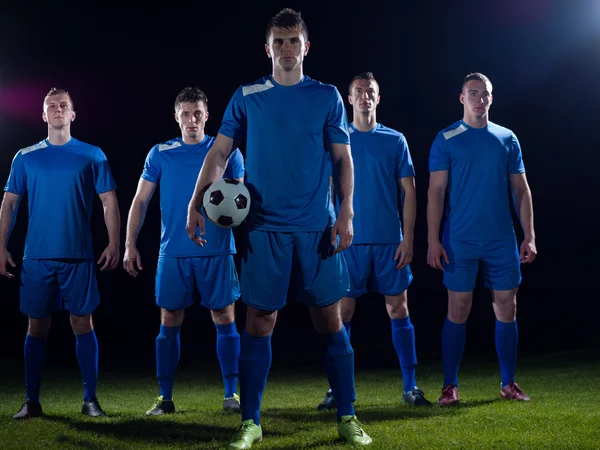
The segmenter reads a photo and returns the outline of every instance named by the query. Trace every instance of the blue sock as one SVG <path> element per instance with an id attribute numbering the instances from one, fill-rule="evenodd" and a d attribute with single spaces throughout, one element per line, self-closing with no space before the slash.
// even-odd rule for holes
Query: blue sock
<path id="1" fill-rule="evenodd" d="M 256 425 L 260 425 L 260 408 L 265 387 L 272 360 L 271 335 L 263 337 L 257 337 L 250 335 L 245 329 L 241 341 L 239 364 L 240 396 L 241 400 L 242 416 L 242 421 L 252 419 Z"/>
<path id="2" fill-rule="evenodd" d="M 327 378 L 337 403 L 337 420 L 340 421 L 342 416 L 350 415 L 354 415 L 354 408 L 353 403 L 356 399 L 355 395 L 354 376 L 354 352 L 352 348 L 345 327 L 335 334 L 321 335 L 325 362 L 324 365 Z"/>
<path id="3" fill-rule="evenodd" d="M 96 398 L 96 386 L 98 375 L 98 343 L 95 332 L 93 329 L 90 333 L 76 335 L 76 353 L 82 376 L 84 391 L 84 401 L 88 401 Z"/>
<path id="4" fill-rule="evenodd" d="M 346 334 L 347 334 L 349 341 L 351 338 L 351 322 L 343 322 L 343 325 L 346 330 Z"/>
<path id="5" fill-rule="evenodd" d="M 172 400 L 172 394 L 174 382 L 174 378 L 180 355 L 180 327 L 167 327 L 161 324 L 160 331 L 156 339 L 156 359 L 157 377 L 159 385 L 160 393 L 164 400 Z"/>
<path id="6" fill-rule="evenodd" d="M 40 390 L 42 371 L 46 356 L 47 341 L 45 337 L 35 337 L 27 334 L 25 339 L 24 346 L 25 373 L 26 393 L 26 399 L 36 403 L 40 403 Z"/>
<path id="7" fill-rule="evenodd" d="M 417 363 L 414 328 L 410 320 L 409 315 L 405 318 L 401 319 L 391 319 L 392 333 L 392 338 L 393 344 L 398 356 L 401 368 L 404 384 L 404 392 L 412 391 L 416 386 L 416 377 L 415 375 Z"/>
<path id="8" fill-rule="evenodd" d="M 495 339 L 496 347 L 499 359 L 501 375 L 501 386 L 503 387 L 509 384 L 513 381 L 516 369 L 516 365 L 518 342 L 518 329 L 516 320 L 509 323 L 501 322 L 496 319 L 495 334 Z"/>
<path id="9" fill-rule="evenodd" d="M 237 392 L 238 370 L 238 362 L 240 351 L 240 336 L 236 328 L 235 322 L 225 325 L 215 324 L 217 335 L 216 343 L 217 351 L 217 355 L 221 368 L 222 376 L 224 384 L 224 398 L 230 398 Z"/>
<path id="10" fill-rule="evenodd" d="M 444 387 L 454 383 L 458 388 L 458 371 L 462 357 L 466 340 L 466 323 L 458 324 L 453 322 L 446 318 L 442 332 L 442 354 L 444 374 Z"/>

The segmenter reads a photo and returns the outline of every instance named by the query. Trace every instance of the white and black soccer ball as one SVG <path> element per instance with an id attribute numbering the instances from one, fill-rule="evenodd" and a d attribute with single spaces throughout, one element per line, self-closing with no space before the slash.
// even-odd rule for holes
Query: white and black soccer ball
<path id="1" fill-rule="evenodd" d="M 234 179 L 224 178 L 212 184 L 211 184 L 204 194 L 203 199 L 203 205 L 208 219 L 215 224 L 224 228 L 232 228 L 240 225 L 246 218 L 250 209 L 251 200 L 249 192 L 245 185 Z"/>

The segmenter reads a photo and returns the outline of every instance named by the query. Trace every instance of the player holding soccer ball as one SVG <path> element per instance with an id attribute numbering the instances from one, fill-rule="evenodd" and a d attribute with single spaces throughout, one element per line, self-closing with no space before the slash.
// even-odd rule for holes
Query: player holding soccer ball
<path id="1" fill-rule="evenodd" d="M 232 231 L 209 223 L 206 228 L 209 239 L 203 248 L 189 241 L 185 232 L 188 192 L 192 192 L 201 166 L 215 139 L 204 134 L 204 130 L 208 115 L 208 101 L 204 92 L 197 88 L 187 87 L 178 94 L 175 101 L 175 119 L 181 131 L 181 136 L 153 147 L 148 155 L 128 217 L 125 253 L 123 263 L 125 270 L 135 278 L 142 269 L 141 256 L 135 245 L 150 201 L 158 183 L 160 183 L 160 204 L 162 221 L 160 250 L 156 275 L 156 303 L 161 309 L 161 326 L 156 342 L 156 363 L 160 394 L 156 403 L 146 414 L 157 415 L 174 412 L 175 408 L 172 395 L 175 374 L 180 354 L 180 328 L 183 322 L 185 309 L 193 304 L 193 289 L 198 289 L 202 305 L 210 310 L 217 334 L 217 354 L 221 367 L 224 384 L 223 409 L 240 411 L 237 385 L 240 339 L 234 321 L 234 303 L 239 297 L 239 283 L 233 257 L 235 246 Z M 241 153 L 236 149 L 231 155 L 225 177 L 241 180 L 245 171 Z"/>
<path id="2" fill-rule="evenodd" d="M 340 300 L 349 290 L 348 274 L 341 252 L 352 243 L 353 193 L 353 170 L 346 114 L 341 96 L 335 87 L 314 80 L 303 74 L 303 61 L 310 48 L 306 26 L 300 14 L 292 9 L 284 9 L 272 18 L 267 28 L 265 50 L 272 63 L 272 75 L 238 88 L 228 106 L 217 139 L 206 159 L 188 209 L 188 234 L 197 243 L 207 245 L 196 233 L 196 226 L 203 235 L 206 222 L 199 212 L 204 187 L 222 177 L 233 150 L 239 141 L 246 138 L 246 184 L 253 195 L 253 207 L 249 221 L 248 248 L 242 259 L 242 298 L 247 307 L 247 322 L 242 340 L 240 358 L 240 391 L 242 406 L 242 424 L 229 445 L 229 449 L 247 449 L 262 438 L 260 407 L 271 363 L 271 339 L 278 311 L 284 307 L 293 263 L 300 290 L 299 300 L 308 305 L 313 323 L 323 342 L 326 373 L 338 403 L 338 433 L 349 443 L 367 446 L 371 441 L 354 414 L 354 354 L 340 316 Z M 340 211 L 335 221 L 329 187 L 330 162 L 327 147 L 334 163 L 339 166 L 339 181 L 341 186 Z"/>
<path id="3" fill-rule="evenodd" d="M 439 405 L 451 405 L 458 402 L 458 371 L 466 339 L 466 324 L 471 308 L 476 275 L 481 265 L 485 283 L 492 291 L 493 308 L 496 316 L 495 337 L 501 372 L 501 396 L 506 399 L 525 401 L 531 400 L 514 380 L 518 345 L 518 332 L 516 318 L 516 294 L 521 281 L 520 264 L 533 262 L 537 254 L 534 228 L 532 198 L 525 173 L 519 141 L 512 131 L 489 121 L 489 109 L 492 103 L 492 84 L 487 77 L 479 73 L 471 73 L 463 80 L 460 98 L 464 111 L 463 118 L 439 133 L 432 144 L 429 161 L 430 179 L 428 198 L 428 265 L 444 271 L 444 283 L 448 290 L 448 315 L 442 330 L 442 352 L 444 372 L 444 382 Z M 509 188 L 512 192 L 524 235 L 520 250 L 517 245 L 511 216 Z M 442 242 L 440 242 L 440 225 L 445 206 L 446 211 Z"/>
<path id="4" fill-rule="evenodd" d="M 416 204 L 415 174 L 406 139 L 402 134 L 377 122 L 376 110 L 380 100 L 379 85 L 371 71 L 353 77 L 350 83 L 348 99 L 353 108 L 353 122 L 350 127 L 352 157 L 357 168 L 355 172 L 354 223 L 355 236 L 352 245 L 345 253 L 350 280 L 350 292 L 341 301 L 341 314 L 345 328 L 350 336 L 350 325 L 355 309 L 356 299 L 367 292 L 368 280 L 373 290 L 384 295 L 386 306 L 391 322 L 392 341 L 397 353 L 404 380 L 403 403 L 419 406 L 430 404 L 416 384 L 415 371 L 417 363 L 414 328 L 410 320 L 408 308 L 407 289 L 413 279 L 409 264 L 412 259 Z M 327 410 L 336 407 L 336 400 L 330 388 L 319 406 L 318 410 Z M 399 188 L 403 198 L 403 215 L 404 237 L 401 229 L 399 217 Z"/>

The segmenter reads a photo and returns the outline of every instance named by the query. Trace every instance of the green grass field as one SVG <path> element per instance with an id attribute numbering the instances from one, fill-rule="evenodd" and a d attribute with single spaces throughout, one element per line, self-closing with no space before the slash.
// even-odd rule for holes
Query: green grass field
<path id="1" fill-rule="evenodd" d="M 592 352 L 528 358 L 519 360 L 518 380 L 533 400 L 530 404 L 504 401 L 499 398 L 498 366 L 491 362 L 466 361 L 461 368 L 460 406 L 451 408 L 417 408 L 400 405 L 402 386 L 399 370 L 357 371 L 357 415 L 374 440 L 371 449 L 600 449 L 600 362 Z M 240 416 L 221 411 L 222 387 L 218 372 L 203 373 L 179 372 L 175 388 L 176 414 L 151 419 L 144 415 L 158 392 L 151 372 L 144 376 L 118 372 L 101 373 L 98 398 L 110 418 L 88 419 L 80 414 L 81 388 L 77 366 L 61 370 L 46 370 L 42 388 L 42 403 L 46 417 L 21 422 L 13 421 L 11 417 L 21 405 L 24 395 L 21 374 L 17 370 L 1 378 L 2 398 L 0 405 L 0 449 L 123 449 L 132 448 L 155 449 L 223 449 L 239 424 Z M 252 447 L 258 449 L 338 449 L 349 448 L 337 439 L 334 412 L 319 413 L 315 410 L 327 387 L 321 373 L 279 369 L 271 374 L 263 402 L 262 419 L 264 440 Z M 440 364 L 420 366 L 418 370 L 419 385 L 433 401 L 439 396 L 442 378 Z"/>

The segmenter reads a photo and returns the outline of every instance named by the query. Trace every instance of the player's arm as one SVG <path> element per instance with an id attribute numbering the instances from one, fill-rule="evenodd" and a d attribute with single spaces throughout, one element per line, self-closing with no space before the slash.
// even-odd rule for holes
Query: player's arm
<path id="1" fill-rule="evenodd" d="M 143 270 L 141 262 L 141 257 L 137 249 L 137 240 L 147 212 L 148 205 L 155 191 L 157 184 L 140 177 L 138 184 L 136 193 L 132 202 L 128 216 L 126 231 L 125 250 L 123 264 L 126 271 L 135 278 L 138 274 L 137 270 Z"/>
<path id="2" fill-rule="evenodd" d="M 401 269 L 412 261 L 413 253 L 413 249 L 414 231 L 417 211 L 416 204 L 416 197 L 415 176 L 408 176 L 398 179 L 398 184 L 403 200 L 402 213 L 403 241 L 398 247 L 394 259 L 398 261 L 396 268 Z"/>
<path id="3" fill-rule="evenodd" d="M 118 265 L 120 254 L 120 214 L 116 192 L 114 189 L 109 191 L 98 194 L 103 206 L 104 219 L 108 234 L 109 242 L 106 248 L 99 259 L 98 264 L 102 264 L 101 271 L 110 270 L 114 269 Z"/>
<path id="4" fill-rule="evenodd" d="M 533 210 L 532 194 L 525 173 L 509 174 L 509 181 L 515 199 L 516 207 L 524 234 L 524 239 L 520 249 L 520 258 L 522 263 L 529 263 L 533 261 L 537 254 L 537 250 L 535 244 L 534 217 Z"/>
<path id="5" fill-rule="evenodd" d="M 442 256 L 448 264 L 447 255 L 440 242 L 440 228 L 444 207 L 445 196 L 448 180 L 448 170 L 435 171 L 430 172 L 430 176 L 428 194 L 427 215 L 428 231 L 428 242 L 429 246 L 428 253 L 428 264 L 432 267 L 444 270 L 440 260 Z"/>
<path id="6" fill-rule="evenodd" d="M 10 233 L 16 217 L 20 200 L 20 195 L 10 192 L 5 192 L 2 203 L 0 207 L 0 275 L 4 276 L 11 279 L 14 278 L 14 274 L 10 273 L 7 266 L 9 264 L 14 268 L 16 265 L 7 249 L 7 246 Z"/>
<path id="7" fill-rule="evenodd" d="M 335 143 L 331 143 L 331 154 L 333 164 L 338 165 L 338 170 L 333 172 L 338 174 L 339 178 L 337 182 L 340 192 L 340 203 L 339 214 L 332 233 L 332 245 L 335 245 L 336 233 L 340 235 L 340 242 L 335 252 L 343 251 L 350 246 L 353 238 L 353 233 L 352 220 L 354 216 L 353 204 L 354 184 L 354 167 L 349 144 Z"/>

